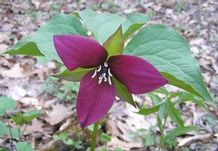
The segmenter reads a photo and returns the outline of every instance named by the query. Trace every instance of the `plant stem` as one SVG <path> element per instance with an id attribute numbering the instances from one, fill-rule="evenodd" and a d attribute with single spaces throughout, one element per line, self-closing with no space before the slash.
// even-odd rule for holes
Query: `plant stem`
<path id="1" fill-rule="evenodd" d="M 8 121 L 8 125 L 10 136 L 11 139 L 10 140 L 11 150 L 13 151 L 13 141 L 12 143 L 13 137 L 11 127 L 9 119 L 6 121 Z"/>
<path id="2" fill-rule="evenodd" d="M 21 141 L 21 130 L 20 126 L 17 125 L 17 128 L 19 137 L 19 141 Z"/>
<path id="3" fill-rule="evenodd" d="M 21 136 L 24 136 L 25 131 L 28 125 L 26 124 L 24 128 L 23 129 L 22 134 L 21 132 Z"/>
<path id="4" fill-rule="evenodd" d="M 167 117 L 164 118 L 164 122 L 162 126 L 163 127 L 159 126 L 159 127 L 161 134 L 161 136 L 158 150 L 159 151 L 161 150 L 161 146 L 163 149 L 165 147 L 164 140 L 165 135 L 164 130 L 166 125 L 167 119 Z"/>
<path id="5" fill-rule="evenodd" d="M 98 128 L 99 124 L 97 121 L 94 125 L 93 131 L 91 137 L 91 146 L 90 151 L 95 151 L 96 144 L 97 140 Z"/>

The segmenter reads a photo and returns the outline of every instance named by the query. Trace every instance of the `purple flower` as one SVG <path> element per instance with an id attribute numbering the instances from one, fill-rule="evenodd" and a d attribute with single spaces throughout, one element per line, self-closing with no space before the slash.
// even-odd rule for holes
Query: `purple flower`
<path id="1" fill-rule="evenodd" d="M 162 86 L 166 84 L 167 80 L 161 75 L 155 67 L 148 62 L 139 57 L 127 55 L 120 55 L 112 56 L 108 58 L 107 52 L 104 47 L 94 40 L 90 38 L 82 36 L 76 35 L 54 35 L 54 44 L 58 54 L 61 59 L 68 70 L 72 71 L 78 68 L 90 68 L 90 70 L 81 80 L 80 86 L 77 98 L 77 115 L 81 125 L 84 128 L 97 121 L 104 117 L 111 107 L 115 99 L 115 89 L 112 77 L 117 79 L 120 82 L 125 85 L 130 93 L 137 94 L 149 92 Z"/>

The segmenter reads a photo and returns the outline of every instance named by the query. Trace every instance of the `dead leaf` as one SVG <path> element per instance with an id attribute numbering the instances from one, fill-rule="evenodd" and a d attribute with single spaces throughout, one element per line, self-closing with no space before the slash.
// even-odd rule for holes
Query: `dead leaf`
<path id="1" fill-rule="evenodd" d="M 15 100 L 19 100 L 24 97 L 27 93 L 27 92 L 23 87 L 15 85 L 16 86 L 10 87 L 9 87 L 7 96 L 8 95 L 10 97 Z"/>
<path id="2" fill-rule="evenodd" d="M 0 73 L 3 77 L 4 76 L 11 78 L 23 78 L 27 76 L 27 72 L 26 74 L 24 70 L 18 63 L 16 64 L 12 67 L 12 68 L 8 70 L 1 68 L 0 69 Z"/>
<path id="3" fill-rule="evenodd" d="M 201 135 L 196 135 L 191 137 L 187 137 L 183 139 L 179 140 L 179 142 L 178 146 L 182 146 L 189 145 L 195 142 L 200 141 L 204 143 L 207 143 L 212 139 L 213 135 L 214 134 L 203 134 Z"/>
<path id="4" fill-rule="evenodd" d="M 114 149 L 118 147 L 121 148 L 126 151 L 128 151 L 132 149 L 132 148 L 136 149 L 137 148 L 142 148 L 143 146 L 143 144 L 142 143 L 132 142 L 131 143 L 122 141 L 115 137 L 112 137 L 111 141 L 108 143 L 107 142 L 106 148 L 110 150 L 116 150 Z"/>
<path id="5" fill-rule="evenodd" d="M 45 121 L 49 123 L 51 125 L 55 125 L 60 123 L 67 118 L 73 114 L 73 112 L 71 108 L 72 107 L 67 107 L 62 104 L 58 104 L 60 103 L 53 105 L 52 106 L 52 111 L 48 110 L 44 112 L 46 112 L 47 116 L 45 119 Z"/>
<path id="6" fill-rule="evenodd" d="M 31 97 L 25 97 L 19 100 L 22 104 L 23 103 L 25 106 L 33 106 L 37 109 L 42 109 L 42 105 L 41 107 L 40 102 L 37 98 Z"/>
<path id="7" fill-rule="evenodd" d="M 24 135 L 30 134 L 34 132 L 43 132 L 43 128 L 44 124 L 40 121 L 36 119 L 35 118 L 32 122 L 32 124 L 27 126 L 27 127 L 24 134 L 26 134 Z"/>

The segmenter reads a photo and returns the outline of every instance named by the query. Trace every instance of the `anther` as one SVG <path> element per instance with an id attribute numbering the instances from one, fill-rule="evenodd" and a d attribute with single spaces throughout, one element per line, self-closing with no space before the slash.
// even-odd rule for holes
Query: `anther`
<path id="1" fill-rule="evenodd" d="M 108 67 L 108 65 L 105 61 L 104 66 L 107 67 Z"/>
<path id="2" fill-rule="evenodd" d="M 97 72 L 100 72 L 101 70 L 101 66 L 99 66 L 99 69 L 98 67 Z"/>
<path id="3" fill-rule="evenodd" d="M 111 86 L 112 84 L 111 78 L 112 76 L 110 69 L 109 67 L 108 69 L 108 63 L 105 62 L 102 66 L 101 64 L 97 69 L 95 69 L 93 76 L 92 74 L 92 78 L 96 77 L 97 75 L 99 76 L 98 79 L 98 84 L 101 84 L 103 82 L 108 82 Z"/>
<path id="4" fill-rule="evenodd" d="M 103 79 L 103 78 L 102 74 L 99 78 L 98 84 L 101 84 Z"/>

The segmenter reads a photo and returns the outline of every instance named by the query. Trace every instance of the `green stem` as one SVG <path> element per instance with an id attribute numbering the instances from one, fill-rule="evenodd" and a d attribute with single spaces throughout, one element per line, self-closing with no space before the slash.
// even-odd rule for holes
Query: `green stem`
<path id="1" fill-rule="evenodd" d="M 95 151 L 96 144 L 97 140 L 98 128 L 99 124 L 97 121 L 94 125 L 94 127 L 91 137 L 91 146 L 90 151 Z"/>

